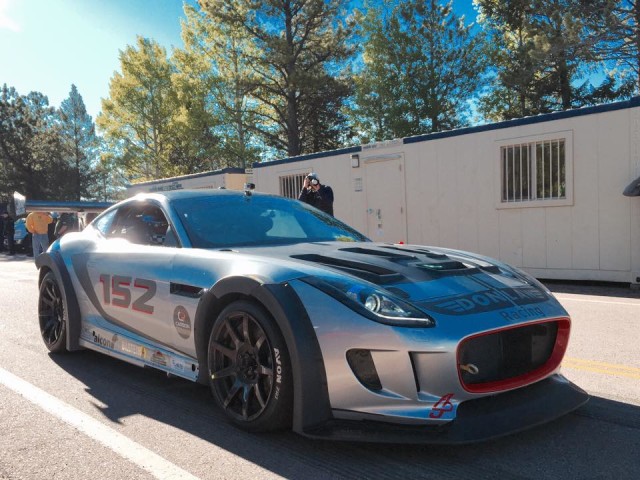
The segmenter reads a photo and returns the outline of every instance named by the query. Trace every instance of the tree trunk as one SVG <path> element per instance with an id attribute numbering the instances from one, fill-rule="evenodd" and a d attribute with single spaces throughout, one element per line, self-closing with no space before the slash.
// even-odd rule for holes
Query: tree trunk
<path id="1" fill-rule="evenodd" d="M 567 110 L 571 108 L 572 96 L 572 90 L 570 82 L 566 60 L 564 57 L 564 51 L 563 54 L 558 66 L 559 79 L 559 83 L 562 105 L 562 110 Z"/>
<path id="2" fill-rule="evenodd" d="M 285 19 L 286 39 L 289 57 L 286 68 L 287 82 L 287 93 L 286 97 L 287 107 L 286 119 L 287 131 L 287 152 L 289 156 L 296 156 L 301 153 L 300 134 L 299 130 L 297 106 L 295 78 L 296 68 L 294 54 L 294 50 L 293 27 L 292 23 L 293 17 L 289 4 L 285 2 Z"/>

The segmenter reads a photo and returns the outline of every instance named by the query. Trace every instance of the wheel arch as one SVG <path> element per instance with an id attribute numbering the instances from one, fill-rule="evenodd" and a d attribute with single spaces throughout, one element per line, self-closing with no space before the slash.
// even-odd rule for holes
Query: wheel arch
<path id="1" fill-rule="evenodd" d="M 302 433 L 307 429 L 321 424 L 332 419 L 325 368 L 319 344 L 314 330 L 305 308 L 292 287 L 286 283 L 280 284 L 265 284 L 254 278 L 240 277 L 227 277 L 218 282 L 204 294 L 200 302 L 194 323 L 194 336 L 198 361 L 200 366 L 198 382 L 208 384 L 207 371 L 207 347 L 210 330 L 219 313 L 229 304 L 238 300 L 249 300 L 258 304 L 274 319 L 284 338 L 290 355 L 294 390 L 293 409 L 293 430 Z"/>
<path id="2" fill-rule="evenodd" d="M 37 260 L 37 265 L 39 269 L 38 288 L 49 271 L 53 273 L 62 291 L 67 325 L 66 350 L 71 351 L 80 350 L 79 340 L 81 331 L 81 316 L 75 291 L 73 287 L 69 273 L 59 251 L 52 251 L 48 253 L 40 255 Z"/>

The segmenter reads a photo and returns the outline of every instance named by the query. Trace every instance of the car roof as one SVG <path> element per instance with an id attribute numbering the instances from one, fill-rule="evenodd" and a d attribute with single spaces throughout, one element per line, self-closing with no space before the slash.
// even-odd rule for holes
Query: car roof
<path id="1" fill-rule="evenodd" d="M 162 196 L 170 200 L 175 200 L 206 197 L 215 196 L 233 196 L 237 197 L 246 195 L 245 191 L 220 189 L 196 189 L 192 190 L 187 189 L 183 190 L 175 190 L 163 192 L 143 193 L 137 194 L 134 198 L 152 198 L 158 195 Z M 266 197 L 273 197 L 284 198 L 276 195 L 251 191 L 251 195 Z"/>

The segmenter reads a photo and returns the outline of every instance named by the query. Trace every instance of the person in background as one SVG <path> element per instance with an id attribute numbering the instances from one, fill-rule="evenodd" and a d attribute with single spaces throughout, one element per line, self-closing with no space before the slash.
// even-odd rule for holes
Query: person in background
<path id="1" fill-rule="evenodd" d="M 316 173 L 311 173 L 305 177 L 303 187 L 297 200 L 299 200 L 309 204 L 323 211 L 328 214 L 333 216 L 333 208 L 334 196 L 332 188 L 329 186 L 321 184 Z"/>
<path id="2" fill-rule="evenodd" d="M 84 228 L 88 225 L 97 217 L 98 213 L 94 212 L 89 212 L 84 214 L 84 216 L 80 218 L 80 230 L 84 230 Z"/>
<path id="3" fill-rule="evenodd" d="M 8 246 L 8 250 L 7 255 L 11 256 L 15 255 L 15 247 L 14 238 L 15 230 L 14 219 L 9 213 L 5 212 L 2 214 L 4 222 L 4 233 L 7 239 Z"/>
<path id="4" fill-rule="evenodd" d="M 71 213 L 62 213 L 59 218 L 56 224 L 54 232 L 56 239 L 61 238 L 65 234 L 74 231 L 78 230 L 75 216 Z"/>
<path id="5" fill-rule="evenodd" d="M 39 255 L 40 255 L 46 251 L 49 245 L 48 227 L 53 221 L 52 217 L 47 212 L 32 212 L 27 216 L 26 223 L 26 228 L 32 235 L 33 255 L 35 261 Z"/>
<path id="6" fill-rule="evenodd" d="M 53 222 L 52 223 L 48 225 L 48 236 L 49 244 L 54 243 L 52 242 L 56 239 L 55 234 L 55 229 L 59 215 L 57 212 L 51 212 L 50 214 L 53 220 Z"/>

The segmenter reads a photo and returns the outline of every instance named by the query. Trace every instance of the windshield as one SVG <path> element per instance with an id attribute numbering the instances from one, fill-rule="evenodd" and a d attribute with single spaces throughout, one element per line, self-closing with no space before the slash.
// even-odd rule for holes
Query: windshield
<path id="1" fill-rule="evenodd" d="M 250 196 L 232 195 L 215 195 L 206 197 L 197 197 L 173 201 L 173 206 L 180 217 L 194 248 L 219 248 L 237 246 L 259 246 L 307 242 L 332 241 L 369 241 L 363 235 L 333 217 L 303 203 L 281 197 L 254 195 Z"/>

